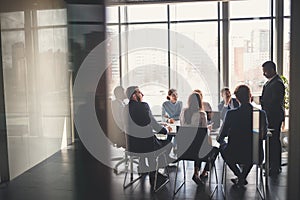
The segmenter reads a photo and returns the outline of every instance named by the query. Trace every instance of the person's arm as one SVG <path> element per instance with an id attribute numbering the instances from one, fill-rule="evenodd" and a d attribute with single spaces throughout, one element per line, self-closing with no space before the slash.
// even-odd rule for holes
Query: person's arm
<path id="1" fill-rule="evenodd" d="M 224 121 L 220 130 L 219 136 L 217 138 L 217 142 L 221 144 L 221 146 L 224 142 L 225 144 L 224 138 L 228 136 L 229 130 L 230 132 L 231 120 L 232 116 L 230 111 L 229 110 L 226 114 Z"/>
<path id="2" fill-rule="evenodd" d="M 183 105 L 181 101 L 177 101 L 178 107 L 177 106 L 174 114 L 173 119 L 177 121 L 178 120 L 180 119 L 181 109 L 182 111 L 182 105 Z"/>
<path id="3" fill-rule="evenodd" d="M 200 112 L 200 119 L 199 126 L 202 127 L 207 127 L 207 116 L 205 112 Z"/>
<path id="4" fill-rule="evenodd" d="M 153 115 L 151 110 L 150 109 L 149 105 L 146 103 L 145 102 L 145 106 L 148 112 L 148 113 L 150 120 L 150 125 L 154 131 L 156 131 L 158 133 L 167 134 L 169 132 L 168 128 L 163 126 L 157 122 Z"/>
<path id="5" fill-rule="evenodd" d="M 275 105 L 280 105 L 283 101 L 284 103 L 285 88 L 284 84 L 280 81 L 277 81 L 274 86 L 273 89 L 274 87 L 274 89 L 272 93 L 272 100 Z"/>
<path id="6" fill-rule="evenodd" d="M 206 112 L 200 112 L 200 127 L 205 127 L 207 128 L 208 124 L 207 120 L 207 116 Z M 210 131 L 211 130 L 207 129 L 207 136 L 208 134 L 207 140 L 208 138 L 208 142 L 212 147 L 212 139 L 210 135 Z"/>
<path id="7" fill-rule="evenodd" d="M 183 125 L 185 123 L 184 116 L 185 109 L 184 108 L 181 112 L 180 117 L 180 124 Z"/>
<path id="8" fill-rule="evenodd" d="M 224 101 L 222 101 L 218 106 L 218 107 L 220 114 L 220 118 L 224 121 L 225 116 L 227 111 L 228 111 L 228 105 L 225 105 Z"/>
<path id="9" fill-rule="evenodd" d="M 208 122 L 210 122 L 212 118 L 212 114 L 213 116 L 212 111 L 211 105 L 207 102 L 205 102 L 205 104 L 204 108 L 207 114 L 207 118 Z"/>
<path id="10" fill-rule="evenodd" d="M 168 120 L 168 115 L 165 108 L 165 103 L 163 103 L 162 106 L 162 121 L 165 122 Z"/>
<path id="11" fill-rule="evenodd" d="M 272 91 L 270 92 L 269 90 L 267 95 L 263 100 L 262 105 L 269 107 L 267 108 L 271 108 L 275 105 L 276 105 L 280 104 L 283 101 L 285 93 L 285 88 L 284 84 L 280 81 L 275 80 L 277 81 L 275 82 L 269 82 L 270 86 L 266 86 L 269 88 L 267 89 Z"/>

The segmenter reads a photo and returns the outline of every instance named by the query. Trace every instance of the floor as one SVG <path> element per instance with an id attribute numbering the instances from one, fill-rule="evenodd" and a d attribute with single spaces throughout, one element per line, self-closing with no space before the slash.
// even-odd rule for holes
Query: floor
<path id="1" fill-rule="evenodd" d="M 129 199 L 127 200 L 142 199 L 209 199 L 209 188 L 207 182 L 205 186 L 199 187 L 191 180 L 193 169 L 193 162 L 187 163 L 187 182 L 173 198 L 173 191 L 176 167 L 172 166 L 168 168 L 170 172 L 170 181 L 163 189 L 156 193 L 151 192 L 148 175 L 136 182 L 130 187 L 123 189 L 124 173 L 114 173 L 112 169 L 104 166 L 91 156 L 78 141 L 75 144 L 58 152 L 43 162 L 6 184 L 0 184 L 0 200 L 33 200 L 37 199 L 50 200 L 71 200 L 100 199 L 111 200 Z M 256 189 L 255 182 L 255 169 L 254 166 L 248 177 L 249 184 L 244 188 L 240 189 L 236 189 L 229 180 L 235 176 L 227 169 L 226 199 L 232 200 L 249 199 L 261 199 Z M 278 200 L 282 200 L 286 199 L 287 180 L 287 168 L 285 165 L 281 174 L 277 177 L 270 177 L 269 182 L 269 188 L 267 191 L 267 199 Z M 221 157 L 216 160 L 217 171 L 219 180 L 221 178 L 222 168 L 223 162 Z M 221 186 L 220 184 L 212 199 L 224 199 Z M 179 168 L 179 177 L 183 176 L 181 165 Z M 121 172 L 124 167 L 122 164 L 117 170 Z M 287 157 L 283 156 L 285 163 Z M 216 186 L 214 180 L 212 186 Z"/>

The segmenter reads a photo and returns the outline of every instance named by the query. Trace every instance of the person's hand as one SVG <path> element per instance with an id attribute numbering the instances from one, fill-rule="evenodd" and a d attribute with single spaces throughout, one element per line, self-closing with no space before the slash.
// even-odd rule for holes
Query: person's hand
<path id="1" fill-rule="evenodd" d="M 170 126 L 165 127 L 167 128 L 169 133 L 172 131 L 172 127 Z"/>
<path id="2" fill-rule="evenodd" d="M 165 127 L 168 125 L 168 124 L 164 122 L 160 122 L 161 125 Z"/>
<path id="3" fill-rule="evenodd" d="M 172 124 L 176 121 L 172 118 L 169 118 L 168 121 L 171 125 Z"/>
<path id="4" fill-rule="evenodd" d="M 212 127 L 213 123 L 212 123 L 208 125 L 207 124 L 207 128 L 210 132 L 212 129 Z"/>
<path id="5" fill-rule="evenodd" d="M 226 96 L 224 99 L 224 105 L 229 105 L 231 98 L 231 96 Z"/>

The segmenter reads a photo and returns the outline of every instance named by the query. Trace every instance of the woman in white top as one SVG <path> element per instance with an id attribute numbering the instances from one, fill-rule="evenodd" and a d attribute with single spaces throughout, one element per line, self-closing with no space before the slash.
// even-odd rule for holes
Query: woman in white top
<path id="1" fill-rule="evenodd" d="M 188 101 L 188 107 L 184 109 L 183 110 L 180 117 L 180 122 L 182 126 L 192 126 L 207 127 L 207 117 L 206 113 L 203 108 L 202 100 L 199 94 L 198 93 L 194 93 L 189 96 Z M 207 170 L 208 172 L 209 168 L 208 162 L 206 165 L 199 178 L 199 173 L 201 165 L 201 160 L 194 162 L 194 174 L 192 178 L 198 185 L 203 183 L 200 177 L 205 178 L 207 177 Z M 207 155 L 211 155 L 211 153 L 216 153 L 217 149 L 215 148 Z M 211 137 L 207 137 L 209 138 L 209 142 L 211 145 Z M 213 161 L 214 163 L 214 158 Z"/>
<path id="2" fill-rule="evenodd" d="M 198 93 L 194 93 L 190 95 L 188 99 L 188 107 L 183 109 L 182 113 L 180 117 L 180 124 L 183 125 L 189 125 L 194 126 L 207 127 L 207 118 L 206 113 L 203 109 L 202 107 L 203 105 L 199 94 Z"/>

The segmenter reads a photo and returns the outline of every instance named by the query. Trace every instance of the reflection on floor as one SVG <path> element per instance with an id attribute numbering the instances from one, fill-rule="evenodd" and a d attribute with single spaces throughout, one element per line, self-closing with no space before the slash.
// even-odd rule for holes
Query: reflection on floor
<path id="1" fill-rule="evenodd" d="M 154 193 L 150 191 L 149 177 L 147 176 L 138 181 L 131 186 L 124 190 L 122 186 L 124 178 L 124 173 L 118 174 L 113 173 L 113 170 L 102 165 L 85 150 L 81 144 L 77 143 L 55 154 L 51 157 L 40 164 L 21 175 L 7 184 L 0 185 L 0 200 L 33 200 L 37 199 L 50 200 L 75 200 L 94 199 L 111 199 L 115 200 L 126 199 L 130 200 L 135 199 L 172 199 L 176 166 L 169 167 L 170 173 L 170 182 L 161 191 Z M 248 180 L 249 184 L 243 189 L 235 189 L 229 179 L 235 176 L 228 169 L 227 180 L 227 194 L 226 198 L 235 200 L 246 199 L 260 199 L 260 198 L 255 186 L 255 168 L 253 168 L 249 175 Z M 187 164 L 187 183 L 181 189 L 175 197 L 175 199 L 208 199 L 208 183 L 203 187 L 197 187 L 191 179 L 193 171 L 193 162 Z M 269 183 L 269 189 L 267 192 L 267 199 L 286 199 L 287 179 L 287 168 L 285 165 L 281 174 L 276 178 L 270 176 Z M 217 169 L 220 180 L 222 169 L 222 161 L 221 157 L 216 160 Z M 220 186 L 212 199 L 224 199 Z M 179 176 L 182 177 L 182 169 L 179 167 Z M 120 170 L 125 166 L 120 165 Z"/>

